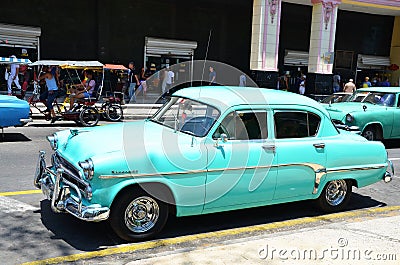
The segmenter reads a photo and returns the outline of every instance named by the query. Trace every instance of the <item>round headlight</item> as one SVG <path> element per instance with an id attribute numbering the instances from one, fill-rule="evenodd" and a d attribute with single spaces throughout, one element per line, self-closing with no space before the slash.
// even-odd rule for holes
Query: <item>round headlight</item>
<path id="1" fill-rule="evenodd" d="M 54 135 L 47 136 L 47 140 L 49 141 L 50 145 L 53 150 L 56 150 L 58 146 L 57 145 L 58 140 L 56 134 L 52 134 Z"/>
<path id="2" fill-rule="evenodd" d="M 90 180 L 93 178 L 94 174 L 94 168 L 93 161 L 91 159 L 87 159 L 87 160 L 80 162 L 79 161 L 79 165 L 83 170 L 84 174 L 87 179 Z"/>
<path id="3" fill-rule="evenodd" d="M 349 122 L 353 122 L 354 121 L 354 117 L 350 114 L 347 114 L 346 117 L 346 121 Z"/>

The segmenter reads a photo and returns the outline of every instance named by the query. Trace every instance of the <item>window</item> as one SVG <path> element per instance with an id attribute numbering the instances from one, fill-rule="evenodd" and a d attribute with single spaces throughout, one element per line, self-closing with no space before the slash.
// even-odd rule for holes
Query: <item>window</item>
<path id="1" fill-rule="evenodd" d="M 227 135 L 228 139 L 233 140 L 244 140 L 267 139 L 267 113 L 264 111 L 234 111 L 227 115 L 222 122 L 212 137 L 215 139 L 219 138 L 222 133 Z"/>
<path id="2" fill-rule="evenodd" d="M 307 112 L 285 111 L 279 111 L 274 114 L 276 137 L 277 139 L 292 138 L 300 138 L 314 136 L 317 134 L 321 120 L 319 116 L 315 114 Z"/>

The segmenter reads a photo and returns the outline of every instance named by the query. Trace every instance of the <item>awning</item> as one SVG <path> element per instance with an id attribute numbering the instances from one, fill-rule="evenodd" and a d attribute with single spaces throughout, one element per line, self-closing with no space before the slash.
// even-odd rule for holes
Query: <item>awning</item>
<path id="1" fill-rule="evenodd" d="M 39 27 L 23 26 L 19 25 L 5 24 L 0 23 L 0 46 L 16 47 L 27 48 L 32 48 L 37 49 L 39 44 L 39 38 L 41 35 L 41 28 Z"/>
<path id="2" fill-rule="evenodd" d="M 16 63 L 19 64 L 31 64 L 31 61 L 28 59 L 15 58 L 9 57 L 0 57 L 0 64 L 12 64 Z"/>
<path id="3" fill-rule="evenodd" d="M 104 69 L 115 70 L 128 70 L 128 68 L 127 68 L 123 65 L 107 64 L 105 64 L 104 67 Z"/>
<path id="4" fill-rule="evenodd" d="M 308 66 L 309 56 L 309 52 L 290 50 L 286 50 L 285 53 L 284 61 L 284 65 L 297 66 Z"/>
<path id="5" fill-rule="evenodd" d="M 147 56 L 158 56 L 163 55 L 189 57 L 187 58 L 193 57 L 194 51 L 197 47 L 197 42 L 193 41 L 188 41 L 168 39 L 155 38 L 149 37 L 145 37 L 145 51 Z"/>
<path id="6" fill-rule="evenodd" d="M 29 65 L 32 66 L 41 66 L 45 65 L 54 66 L 59 66 L 63 68 L 80 68 L 82 69 L 87 67 L 102 68 L 103 68 L 103 64 L 97 61 L 71 61 L 53 60 L 39 60 Z"/>
<path id="7" fill-rule="evenodd" d="M 362 69 L 381 69 L 387 66 L 390 66 L 390 59 L 389 57 L 377 56 L 368 55 L 358 54 L 357 68 Z"/>

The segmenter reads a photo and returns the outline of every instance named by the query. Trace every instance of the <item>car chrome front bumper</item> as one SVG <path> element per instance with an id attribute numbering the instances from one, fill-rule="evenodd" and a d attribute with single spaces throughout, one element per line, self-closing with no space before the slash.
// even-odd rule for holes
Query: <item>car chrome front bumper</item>
<path id="1" fill-rule="evenodd" d="M 64 170 L 62 167 L 56 168 L 53 166 L 47 167 L 45 160 L 45 152 L 40 150 L 36 172 L 34 178 L 34 185 L 38 188 L 42 190 L 42 192 L 51 203 L 52 210 L 57 213 L 62 212 L 67 212 L 82 220 L 89 221 L 99 221 L 106 220 L 109 216 L 110 210 L 108 207 L 104 207 L 98 204 L 83 205 L 82 200 L 82 192 L 77 185 L 63 178 Z M 75 194 L 70 191 L 73 190 Z"/>
<path id="2" fill-rule="evenodd" d="M 384 182 L 387 183 L 391 181 L 395 174 L 394 168 L 393 164 L 391 160 L 387 160 L 388 167 L 390 167 L 390 172 L 388 171 L 386 171 L 383 177 Z"/>
<path id="3" fill-rule="evenodd" d="M 20 123 L 22 127 L 23 126 L 30 122 L 32 122 L 32 118 L 28 118 L 24 119 L 20 119 Z"/>

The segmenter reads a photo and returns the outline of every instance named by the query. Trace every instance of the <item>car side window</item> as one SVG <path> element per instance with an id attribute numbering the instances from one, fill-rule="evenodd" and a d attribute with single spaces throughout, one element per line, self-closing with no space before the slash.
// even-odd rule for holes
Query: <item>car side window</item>
<path id="1" fill-rule="evenodd" d="M 227 135 L 228 139 L 233 140 L 247 140 L 266 139 L 268 135 L 267 134 L 267 112 L 263 111 L 234 111 L 227 115 L 221 123 L 215 132 L 213 136 L 214 140 L 215 139 L 219 138 L 222 133 Z"/>
<path id="2" fill-rule="evenodd" d="M 400 109 L 400 95 L 398 95 L 397 107 L 399 107 Z"/>
<path id="3" fill-rule="evenodd" d="M 274 114 L 275 125 L 276 137 L 277 139 L 292 138 L 300 138 L 307 137 L 316 136 L 318 132 L 321 120 L 319 116 L 315 114 L 308 112 L 286 111 L 280 111 Z"/>

